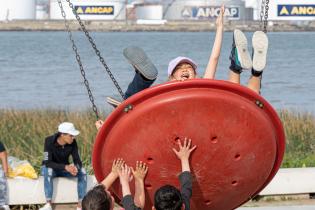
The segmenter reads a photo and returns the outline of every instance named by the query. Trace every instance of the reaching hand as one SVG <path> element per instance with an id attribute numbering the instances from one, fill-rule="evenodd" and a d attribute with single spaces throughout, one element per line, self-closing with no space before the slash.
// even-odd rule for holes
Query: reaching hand
<path id="1" fill-rule="evenodd" d="M 217 16 L 216 25 L 218 27 L 223 27 L 223 23 L 224 17 L 225 8 L 224 4 L 223 4 L 220 9 L 220 13 L 218 17 Z"/>
<path id="2" fill-rule="evenodd" d="M 119 175 L 119 170 L 124 164 L 125 166 L 125 161 L 121 158 L 117 158 L 119 159 L 116 159 L 113 161 L 112 168 L 111 172 L 118 177 Z"/>
<path id="3" fill-rule="evenodd" d="M 123 185 L 124 184 L 128 184 L 129 186 L 129 181 L 133 180 L 132 179 L 131 171 L 130 167 L 129 167 L 125 164 L 124 164 L 119 168 L 118 172 L 121 184 Z"/>
<path id="4" fill-rule="evenodd" d="M 173 148 L 173 150 L 176 155 L 181 161 L 186 160 L 188 160 L 192 151 L 194 151 L 196 149 L 196 145 L 191 148 L 190 149 L 191 145 L 191 139 L 184 138 L 184 142 L 183 146 L 180 140 L 178 140 L 179 150 L 178 152 L 177 150 Z"/>
<path id="5" fill-rule="evenodd" d="M 141 161 L 137 161 L 136 164 L 136 170 L 135 170 L 132 168 L 131 167 L 133 175 L 135 178 L 135 180 L 144 180 L 145 177 L 148 171 L 148 167 L 145 163 Z"/>
<path id="6" fill-rule="evenodd" d="M 104 123 L 102 120 L 99 120 L 95 122 L 95 125 L 98 131 L 100 128 L 101 128 Z"/>

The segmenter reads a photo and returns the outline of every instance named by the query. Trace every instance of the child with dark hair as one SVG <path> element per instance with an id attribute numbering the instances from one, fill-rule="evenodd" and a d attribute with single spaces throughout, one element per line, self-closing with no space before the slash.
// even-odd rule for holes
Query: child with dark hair
<path id="1" fill-rule="evenodd" d="M 173 150 L 177 157 L 181 162 L 182 172 L 179 176 L 181 187 L 181 192 L 176 187 L 169 185 L 165 185 L 160 188 L 155 192 L 154 201 L 154 206 L 151 208 L 154 210 L 190 210 L 190 199 L 192 195 L 192 179 L 190 169 L 189 158 L 191 153 L 196 149 L 196 145 L 194 146 L 191 145 L 191 140 L 186 138 L 185 138 L 183 146 L 180 140 L 178 142 L 179 147 L 179 151 L 173 148 Z"/>
<path id="2" fill-rule="evenodd" d="M 143 209 L 145 202 L 144 182 L 144 178 L 147 172 L 148 168 L 145 163 L 137 161 L 136 168 L 135 170 L 126 166 L 125 161 L 120 158 L 115 160 L 114 160 L 111 171 L 105 179 L 100 184 L 96 186 L 88 192 L 85 196 L 82 201 L 82 210 L 113 210 L 115 202 L 114 198 L 108 190 L 114 182 L 120 175 L 120 171 L 124 168 L 128 168 L 132 173 L 135 178 L 135 197 L 133 202 L 137 210 L 138 209 Z M 125 207 L 124 202 L 125 196 L 122 201 L 125 210 L 128 210 L 132 208 Z M 132 175 L 129 172 L 128 183 L 131 179 Z M 132 198 L 130 193 L 127 197 L 127 199 Z"/>

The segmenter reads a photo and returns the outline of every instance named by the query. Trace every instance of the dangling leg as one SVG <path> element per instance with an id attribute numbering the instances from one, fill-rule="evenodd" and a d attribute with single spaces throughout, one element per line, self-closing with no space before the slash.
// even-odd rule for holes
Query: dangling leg
<path id="1" fill-rule="evenodd" d="M 265 33 L 261 31 L 256 31 L 258 32 L 255 32 L 252 39 L 253 51 L 253 60 L 252 75 L 248 83 L 248 87 L 257 93 L 260 94 L 261 82 L 262 74 L 264 69 L 266 65 L 267 54 L 268 48 L 268 38 Z"/>
<path id="2" fill-rule="evenodd" d="M 261 80 L 261 76 L 256 76 L 252 75 L 249 80 L 248 82 L 248 86 L 247 87 L 252 90 L 258 94 L 260 94 Z"/>
<path id="3" fill-rule="evenodd" d="M 145 89 L 150 87 L 153 84 L 157 77 L 158 73 L 157 69 L 155 66 L 142 49 L 137 47 L 129 47 L 125 49 L 124 48 L 123 55 L 134 68 L 135 70 L 135 75 L 133 79 L 128 86 L 127 91 L 126 89 L 124 100 L 137 93 Z M 116 107 L 121 103 L 121 99 L 119 99 L 112 97 L 107 97 L 107 102 L 115 107 Z"/>
<path id="4" fill-rule="evenodd" d="M 151 86 L 156 79 L 158 74 L 157 68 L 155 66 L 142 49 L 138 47 L 129 47 L 125 49 L 124 49 L 123 53 L 125 57 L 128 61 L 135 69 L 135 75 L 132 81 L 129 85 L 126 91 L 125 95 L 125 99 L 126 99 L 134 94 Z"/>
<path id="5" fill-rule="evenodd" d="M 235 83 L 240 84 L 240 75 L 243 69 L 248 69 L 252 68 L 252 61 L 249 54 L 247 44 L 247 40 L 245 35 L 241 31 L 236 29 L 233 34 L 232 50 L 231 51 L 230 57 L 231 65 L 230 63 L 229 81 Z"/>
<path id="6" fill-rule="evenodd" d="M 135 94 L 147 88 L 148 88 L 154 83 L 155 79 L 154 80 L 150 80 L 146 79 L 136 68 L 136 72 L 135 75 L 133 79 L 128 86 L 128 87 L 125 93 L 125 99 L 126 99 Z"/>

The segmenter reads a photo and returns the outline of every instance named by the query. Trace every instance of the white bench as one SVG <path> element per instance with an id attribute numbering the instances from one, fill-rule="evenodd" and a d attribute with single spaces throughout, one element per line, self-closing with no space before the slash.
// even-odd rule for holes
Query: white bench
<path id="1" fill-rule="evenodd" d="M 41 175 L 37 180 L 26 179 L 22 178 L 12 179 L 8 179 L 8 193 L 9 205 L 37 204 L 45 203 L 46 201 L 44 191 L 44 179 Z M 77 183 L 76 178 L 54 178 L 54 184 L 53 203 L 75 203 L 78 201 L 77 190 Z M 96 180 L 94 176 L 88 176 L 87 182 L 87 186 L 88 190 L 97 184 Z"/>
<path id="2" fill-rule="evenodd" d="M 292 169 L 280 169 L 278 173 L 265 189 L 258 194 L 264 196 L 269 195 L 275 195 L 306 194 L 315 192 L 315 168 L 296 168 Z M 43 177 L 36 180 L 24 179 L 8 179 L 9 199 L 9 205 L 36 204 L 45 203 L 44 188 L 44 182 Z M 58 178 L 54 178 L 54 188 L 53 203 L 76 203 L 78 199 L 77 196 L 77 184 L 76 179 Z M 88 176 L 88 189 L 90 189 L 97 184 L 94 176 Z"/>

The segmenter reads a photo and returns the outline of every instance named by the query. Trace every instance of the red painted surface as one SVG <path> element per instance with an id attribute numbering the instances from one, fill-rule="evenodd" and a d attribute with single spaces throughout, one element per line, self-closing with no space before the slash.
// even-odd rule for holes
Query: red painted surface
<path id="1" fill-rule="evenodd" d="M 214 80 L 197 79 L 183 82 L 166 83 L 140 92 L 122 103 L 107 119 L 97 135 L 93 153 L 93 166 L 97 180 L 101 182 L 110 171 L 113 159 L 121 157 L 132 167 L 138 159 L 149 164 L 149 171 L 145 181 L 147 194 L 146 209 L 151 209 L 155 190 L 164 184 L 180 185 L 177 176 L 181 170 L 180 162 L 176 157 L 172 150 L 176 145 L 176 139 L 191 138 L 193 143 L 197 148 L 193 153 L 190 161 L 193 175 L 193 196 L 191 202 L 191 209 L 195 210 L 220 209 L 234 209 L 242 204 L 262 190 L 271 180 L 279 169 L 283 157 L 285 145 L 285 138 L 283 128 L 277 114 L 267 101 L 247 88 L 227 82 Z M 113 192 L 121 199 L 121 192 L 118 180 L 113 186 Z M 125 112 L 124 108 L 129 104 L 133 106 L 132 110 Z M 262 108 L 256 105 L 257 100 L 263 104 Z M 135 186 L 132 181 L 131 187 Z"/>

